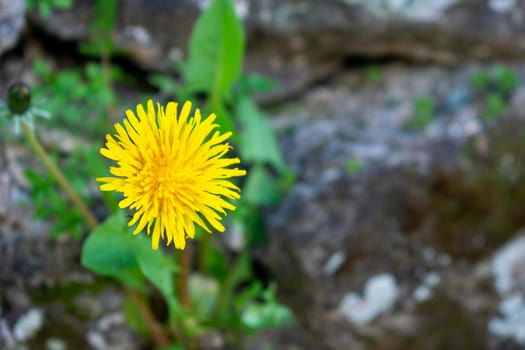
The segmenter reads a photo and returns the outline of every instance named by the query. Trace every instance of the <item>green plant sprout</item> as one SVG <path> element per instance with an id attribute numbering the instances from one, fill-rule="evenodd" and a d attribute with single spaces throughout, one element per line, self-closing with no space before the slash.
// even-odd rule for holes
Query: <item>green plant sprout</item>
<path id="1" fill-rule="evenodd" d="M 73 4 L 73 0 L 27 0 L 26 4 L 27 4 L 28 8 L 33 9 L 37 9 L 41 17 L 48 17 L 52 11 L 57 10 L 65 10 L 70 8 Z"/>
<path id="2" fill-rule="evenodd" d="M 363 168 L 363 164 L 362 161 L 357 158 L 353 157 L 346 163 L 345 168 L 347 172 L 351 175 L 358 173 Z"/>
<path id="3" fill-rule="evenodd" d="M 471 85 L 483 103 L 482 117 L 489 122 L 498 118 L 506 112 L 508 104 L 513 93 L 517 87 L 519 82 L 516 72 L 509 68 L 503 65 L 496 65 L 487 71 L 479 71 L 472 75 L 471 80 Z"/>
<path id="4" fill-rule="evenodd" d="M 435 106 L 433 101 L 428 97 L 420 97 L 413 101 L 413 113 L 412 117 L 408 120 L 407 124 L 407 128 L 411 130 L 420 131 L 427 127 L 433 120 L 435 112 Z"/>
<path id="5" fill-rule="evenodd" d="M 485 100 L 483 112 L 482 113 L 483 117 L 486 121 L 490 121 L 494 120 L 500 116 L 504 113 L 507 107 L 507 102 L 501 95 L 496 93 L 492 93 L 487 96 Z"/>
<path id="6" fill-rule="evenodd" d="M 379 83 L 383 78 L 383 71 L 380 66 L 376 65 L 369 65 L 365 67 L 365 76 L 366 80 L 372 83 Z"/>

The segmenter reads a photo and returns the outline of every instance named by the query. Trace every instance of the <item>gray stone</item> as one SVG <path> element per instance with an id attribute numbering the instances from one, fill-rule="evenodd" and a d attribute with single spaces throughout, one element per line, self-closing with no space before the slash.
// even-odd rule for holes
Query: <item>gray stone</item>
<path id="1" fill-rule="evenodd" d="M 0 0 L 0 54 L 13 47 L 17 42 L 25 23 L 25 0 Z"/>
<path id="2" fill-rule="evenodd" d="M 120 0 L 118 4 L 114 30 L 112 37 L 117 51 L 126 54 L 142 67 L 156 71 L 171 71 L 173 62 L 181 60 L 186 50 L 190 32 L 193 24 L 199 13 L 197 6 L 189 0 L 168 1 L 164 0 L 149 1 L 145 0 Z M 62 40 L 84 42 L 91 38 L 90 26 L 94 16 L 94 0 L 77 0 L 70 9 L 62 11 L 54 11 L 48 17 L 42 18 L 35 12 L 30 12 L 30 19 L 35 26 Z"/>
<path id="3" fill-rule="evenodd" d="M 372 0 L 292 0 L 235 0 L 235 7 L 244 21 L 247 33 L 247 57 L 244 68 L 248 72 L 258 72 L 282 82 L 281 89 L 261 97 L 261 101 L 274 101 L 294 97 L 308 85 L 333 75 L 346 59 L 354 57 L 399 58 L 450 64 L 466 59 L 519 59 L 525 57 L 525 40 L 522 34 L 525 27 L 525 3 L 520 1 L 450 0 Z M 210 1 L 196 0 L 158 0 L 152 1 L 138 0 L 122 1 L 118 1 L 117 23 L 113 36 L 117 51 L 126 55 L 144 68 L 162 72 L 173 72 L 173 63 L 185 58 L 190 31 L 199 13 Z M 68 11 L 56 11 L 46 18 L 41 18 L 35 13 L 31 13 L 32 24 L 63 40 L 84 41 L 89 38 L 89 26 L 93 17 L 93 0 L 80 0 Z"/>
<path id="4" fill-rule="evenodd" d="M 525 169 L 519 159 L 525 142 L 523 116 L 512 113 L 489 124 L 482 119 L 482 106 L 472 94 L 459 105 L 447 106 L 448 98 L 455 87 L 469 88 L 469 77 L 476 69 L 465 67 L 460 71 L 432 68 L 411 70 L 395 66 L 385 69 L 382 83 L 365 83 L 356 74 L 336 80 L 331 87 L 319 87 L 297 102 L 276 112 L 274 123 L 282 128 L 281 144 L 287 162 L 297 175 L 298 182 L 277 207 L 267 212 L 265 221 L 270 243 L 257 253 L 278 283 L 281 299 L 294 310 L 302 333 L 311 343 L 311 349 L 433 349 L 438 348 L 497 349 L 519 349 L 520 345 L 488 332 L 491 318 L 502 321 L 495 326 L 498 333 L 516 339 L 514 325 L 496 317 L 501 298 L 492 290 L 488 257 L 525 225 L 520 210 L 525 203 L 525 196 L 515 189 L 525 177 Z M 395 280 L 396 299 L 386 307 L 377 309 L 366 297 L 372 278 L 377 275 L 390 276 Z M 436 105 L 429 124 L 417 131 L 405 128 L 413 112 L 413 101 L 420 96 L 431 96 Z M 345 171 L 347 161 L 358 158 L 363 167 L 355 173 Z M 475 128 L 464 125 L 466 119 L 480 122 Z M 356 316 L 349 307 L 360 308 L 366 314 Z"/>

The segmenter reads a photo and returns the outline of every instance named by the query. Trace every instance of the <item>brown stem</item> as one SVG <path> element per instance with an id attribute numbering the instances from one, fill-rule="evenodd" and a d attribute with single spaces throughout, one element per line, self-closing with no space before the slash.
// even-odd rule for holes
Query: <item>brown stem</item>
<path id="1" fill-rule="evenodd" d="M 189 279 L 191 271 L 191 265 L 192 255 L 191 248 L 192 248 L 191 244 L 187 244 L 184 250 L 181 251 L 179 256 L 180 262 L 181 272 L 179 280 L 179 286 L 178 290 L 180 303 L 187 311 L 191 307 L 191 303 L 189 287 Z"/>
<path id="2" fill-rule="evenodd" d="M 170 338 L 167 334 L 163 326 L 156 320 L 149 307 L 140 294 L 136 289 L 128 288 L 127 287 L 126 291 L 129 296 L 137 307 L 138 310 L 146 324 L 149 328 L 152 336 L 156 344 L 160 346 L 167 346 L 171 344 Z"/>

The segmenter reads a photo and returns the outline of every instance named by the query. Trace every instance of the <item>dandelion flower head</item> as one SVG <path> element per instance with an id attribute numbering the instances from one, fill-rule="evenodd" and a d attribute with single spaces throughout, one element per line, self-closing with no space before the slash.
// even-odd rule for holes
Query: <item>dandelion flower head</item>
<path id="1" fill-rule="evenodd" d="M 102 191 L 115 191 L 123 193 L 123 198 L 119 203 L 119 208 L 129 208 L 134 212 L 128 226 L 136 225 L 133 233 L 137 234 L 146 228 L 148 235 L 152 234 L 152 248 L 157 249 L 161 238 L 168 246 L 172 241 L 177 249 L 184 249 L 186 237 L 193 238 L 195 234 L 195 223 L 210 233 L 210 227 L 222 232 L 225 228 L 221 223 L 222 216 L 226 215 L 226 210 L 234 210 L 235 206 L 225 199 L 240 199 L 240 190 L 230 179 L 237 176 L 242 176 L 246 174 L 245 170 L 230 167 L 241 162 L 238 158 L 227 158 L 226 155 L 232 147 L 225 141 L 231 136 L 231 132 L 221 134 L 214 123 L 216 117 L 213 113 L 203 120 L 198 108 L 191 117 L 191 102 L 184 103 L 179 114 L 177 102 L 170 102 L 164 107 L 157 103 L 157 109 L 150 99 L 145 107 L 137 104 L 136 113 L 128 109 L 122 124 L 115 123 L 116 135 L 106 135 L 106 144 L 100 151 L 103 156 L 116 162 L 116 166 L 110 167 L 110 173 L 115 176 L 98 178 Z"/>

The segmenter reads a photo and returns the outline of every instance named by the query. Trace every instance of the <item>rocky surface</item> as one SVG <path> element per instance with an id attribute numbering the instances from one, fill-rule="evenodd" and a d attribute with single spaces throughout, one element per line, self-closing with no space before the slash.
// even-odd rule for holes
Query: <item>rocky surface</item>
<path id="1" fill-rule="evenodd" d="M 513 327 L 523 327 L 521 316 L 509 313 L 494 290 L 491 273 L 491 257 L 504 242 L 515 235 L 525 223 L 523 182 L 525 173 L 522 161 L 524 114 L 516 108 L 522 104 L 522 87 L 515 91 L 509 114 L 491 122 L 483 119 L 483 110 L 469 81 L 478 67 L 409 69 L 402 66 L 392 66 L 385 70 L 381 81 L 367 84 L 362 75 L 354 72 L 338 79 L 329 86 L 318 87 L 300 100 L 275 114 L 275 125 L 282 130 L 282 146 L 287 162 L 298 176 L 298 182 L 275 210 L 269 212 L 266 219 L 270 244 L 259 255 L 277 279 L 283 297 L 296 313 L 312 348 L 337 349 L 436 349 L 439 345 L 448 348 L 485 349 L 518 348 Z M 408 127 L 416 109 L 414 101 L 422 96 L 431 96 L 435 103 L 430 121 L 416 131 Z M 519 274 L 506 273 L 511 285 L 520 284 Z M 503 316 L 513 321 L 497 320 L 498 307 Z M 509 303 L 522 301 L 515 296 Z M 511 262 L 505 269 L 514 271 Z"/>
<path id="2" fill-rule="evenodd" d="M 25 14 L 26 8 L 24 0 L 0 0 L 0 54 L 4 53 L 6 50 L 10 49 L 16 44 L 18 39 L 25 24 Z"/>
<path id="3" fill-rule="evenodd" d="M 522 59 L 525 55 L 525 40 L 522 34 L 525 24 L 525 2 L 521 0 L 396 0 L 328 0 L 324 1 L 308 0 L 293 1 L 269 0 L 235 0 L 236 10 L 246 24 L 248 43 L 246 71 L 258 72 L 279 80 L 282 84 L 281 89 L 265 97 L 265 101 L 281 100 L 295 96 L 307 86 L 334 74 L 343 62 L 350 57 L 373 58 L 377 59 L 394 57 L 412 60 L 448 64 L 456 63 L 464 59 Z M 145 69 L 164 72 L 173 72 L 173 63 L 184 58 L 190 31 L 195 19 L 208 2 L 201 0 L 154 0 L 119 1 L 115 29 L 113 37 L 117 52 L 130 58 Z M 84 43 L 90 36 L 90 25 L 93 15 L 93 0 L 78 0 L 70 10 L 55 12 L 43 19 L 33 12 L 29 17 L 34 27 L 62 40 Z"/>
<path id="4" fill-rule="evenodd" d="M 27 184 L 23 174 L 22 165 L 35 166 L 31 162 L 26 148 L 21 147 L 12 142 L 8 145 L 3 140 L 0 144 L 0 325 L 0 349 L 80 349 L 111 350 L 138 349 L 145 341 L 131 330 L 124 320 L 123 311 L 124 297 L 121 290 L 107 281 L 97 279 L 80 265 L 80 242 L 64 235 L 58 239 L 49 237 L 50 223 L 34 220 L 29 200 Z"/>
<path id="5" fill-rule="evenodd" d="M 283 81 L 282 88 L 269 97 L 272 101 L 298 97 L 269 111 L 288 165 L 297 176 L 297 183 L 278 206 L 267 210 L 265 222 L 270 243 L 257 251 L 257 258 L 279 284 L 280 297 L 293 309 L 298 322 L 294 329 L 268 331 L 247 341 L 249 349 L 264 349 L 267 344 L 305 349 L 522 349 L 525 308 L 523 297 L 523 228 L 525 224 L 525 168 L 523 163 L 525 86 L 511 83 L 524 81 L 525 67 L 517 63 L 501 82 L 490 81 L 484 88 L 476 87 L 475 77 L 503 71 L 501 66 L 462 61 L 476 59 L 523 59 L 524 0 L 396 0 L 342 0 L 312 1 L 236 0 L 235 4 L 249 31 L 246 71 L 258 71 Z M 79 266 L 79 242 L 68 239 L 49 240 L 47 224 L 33 221 L 21 165 L 29 161 L 22 147 L 0 145 L 0 325 L 0 348 L 18 343 L 51 348 L 135 349 L 145 341 L 126 327 L 122 314 L 123 295 L 105 280 L 102 285 Z M 118 49 L 148 71 L 170 71 L 170 63 L 183 57 L 191 25 L 206 1 L 120 1 L 114 40 Z M 75 43 L 87 41 L 94 0 L 78 0 L 72 10 L 55 12 L 46 20 L 30 13 L 31 25 L 35 32 L 45 31 L 52 39 Z M 15 56 L 0 60 L 0 91 L 9 79 L 31 76 L 27 63 Z M 491 113 L 495 98 L 503 107 Z M 4 12 L 0 10 L 0 31 Z"/>

